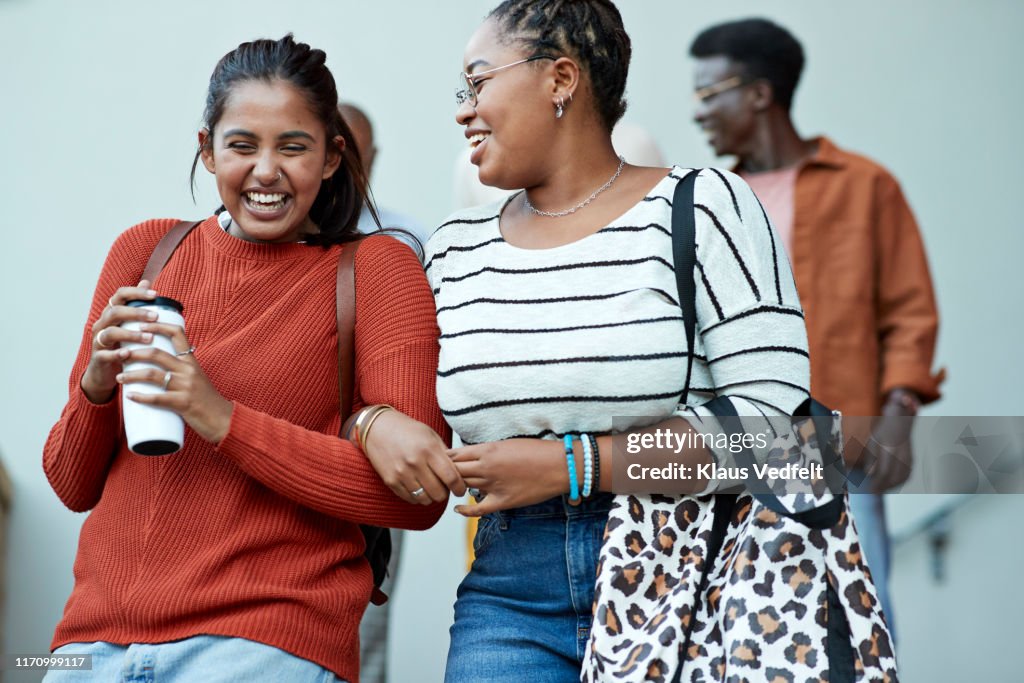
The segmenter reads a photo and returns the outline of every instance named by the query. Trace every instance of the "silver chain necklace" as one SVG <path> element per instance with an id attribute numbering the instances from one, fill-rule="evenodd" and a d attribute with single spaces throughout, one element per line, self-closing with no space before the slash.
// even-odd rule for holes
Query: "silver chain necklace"
<path id="1" fill-rule="evenodd" d="M 625 163 L 624 157 L 619 156 L 619 163 L 615 172 L 611 178 L 582 202 L 572 208 L 556 212 L 543 211 L 536 208 L 530 203 L 528 196 L 524 189 L 524 201 L 526 208 L 536 215 L 551 217 L 561 217 L 572 214 L 588 205 L 598 196 L 605 191 L 610 188 L 620 175 Z"/>

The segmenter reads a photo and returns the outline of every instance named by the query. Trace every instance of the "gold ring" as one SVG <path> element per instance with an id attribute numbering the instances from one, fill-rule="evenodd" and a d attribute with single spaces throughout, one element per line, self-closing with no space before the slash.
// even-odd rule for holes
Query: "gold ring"
<path id="1" fill-rule="evenodd" d="M 101 348 L 108 349 L 112 348 L 112 346 L 106 344 L 104 341 L 102 336 L 104 332 L 105 332 L 110 328 L 104 328 L 97 334 L 96 341 Z"/>
<path id="2" fill-rule="evenodd" d="M 163 390 L 166 391 L 169 389 L 169 385 L 171 381 L 172 377 L 172 371 L 167 371 L 164 376 L 163 386 Z"/>

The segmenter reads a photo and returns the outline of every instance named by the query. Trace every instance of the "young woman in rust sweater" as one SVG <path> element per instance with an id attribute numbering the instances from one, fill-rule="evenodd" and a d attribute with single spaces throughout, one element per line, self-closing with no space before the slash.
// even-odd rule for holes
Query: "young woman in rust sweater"
<path id="1" fill-rule="evenodd" d="M 70 509 L 91 512 L 83 525 L 75 567 L 75 585 L 52 642 L 59 652 L 94 655 L 88 680 L 109 680 L 147 669 L 163 681 L 230 680 L 355 681 L 358 674 L 358 625 L 373 587 L 359 524 L 420 529 L 432 526 L 444 509 L 448 491 L 463 487 L 445 452 L 447 431 L 435 398 L 438 334 L 431 291 L 415 253 L 394 239 L 374 238 L 362 246 L 356 257 L 355 410 L 387 403 L 362 448 L 337 436 L 345 415 L 339 414 L 335 294 L 338 257 L 353 239 L 367 189 L 351 134 L 337 112 L 337 90 L 323 53 L 288 37 L 242 44 L 222 59 L 212 75 L 196 159 L 214 174 L 223 209 L 190 232 L 155 282 L 139 281 L 145 262 L 176 220 L 149 220 L 119 236 L 100 274 L 71 379 L 69 400 L 45 445 L 43 466 L 54 490 Z M 129 452 L 121 423 L 121 391 L 130 400 L 165 407 L 181 415 L 188 427 L 183 448 L 172 456 L 148 457 Z M 162 295 L 182 301 L 188 330 L 159 324 L 125 302 Z M 121 342 L 149 342 L 154 334 L 170 337 L 176 352 L 120 349 Z M 152 362 L 160 369 L 126 373 L 123 365 L 132 360 Z M 139 382 L 163 385 L 162 396 L 132 391 Z M 47 681 L 77 680 L 78 672 L 51 671 Z M 144 323 L 139 333 L 120 327 L 130 320 Z"/>

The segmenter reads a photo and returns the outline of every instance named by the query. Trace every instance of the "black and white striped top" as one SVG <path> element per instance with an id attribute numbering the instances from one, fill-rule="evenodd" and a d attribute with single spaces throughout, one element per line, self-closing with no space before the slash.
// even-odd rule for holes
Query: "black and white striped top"
<path id="1" fill-rule="evenodd" d="M 458 212 L 439 227 L 427 244 L 427 273 L 436 297 L 441 347 L 437 385 L 439 403 L 452 428 L 469 444 L 521 436 L 555 438 L 569 432 L 605 433 L 661 420 L 674 413 L 692 417 L 715 392 L 732 396 L 741 414 L 789 415 L 809 393 L 809 367 L 804 322 L 786 253 L 755 196 L 739 176 L 716 169 L 701 170 L 695 185 L 698 331 L 689 406 L 679 405 L 685 382 L 687 347 L 674 275 L 671 240 L 671 204 L 675 183 L 691 170 L 675 167 L 644 199 L 603 229 L 576 242 L 549 249 L 521 249 L 506 243 L 499 232 L 499 213 L 507 200 Z"/>

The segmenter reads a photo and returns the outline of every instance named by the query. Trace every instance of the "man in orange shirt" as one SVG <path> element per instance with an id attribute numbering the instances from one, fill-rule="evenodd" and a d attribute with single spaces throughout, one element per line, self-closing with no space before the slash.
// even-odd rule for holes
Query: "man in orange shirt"
<path id="1" fill-rule="evenodd" d="M 847 416 L 883 416 L 863 438 L 869 448 L 846 448 L 852 490 L 865 493 L 850 496 L 853 513 L 887 620 L 892 628 L 892 614 L 887 585 L 889 542 L 881 493 L 903 483 L 911 472 L 910 421 L 922 404 L 938 399 L 942 374 L 931 374 L 938 318 L 924 247 L 916 223 L 896 180 L 884 168 L 867 158 L 839 149 L 826 137 L 802 138 L 796 130 L 789 111 L 805 58 L 800 44 L 787 30 L 761 18 L 719 24 L 703 31 L 691 44 L 690 55 L 696 58 L 695 94 L 697 100 L 695 117 L 717 155 L 736 155 L 738 172 L 754 189 L 777 231 L 777 243 L 789 253 L 808 328 L 812 390 L 816 398 Z M 875 440 L 897 446 L 877 448 Z"/>

